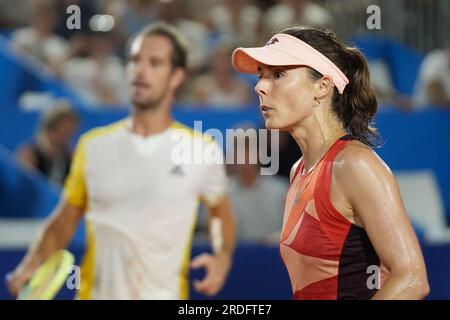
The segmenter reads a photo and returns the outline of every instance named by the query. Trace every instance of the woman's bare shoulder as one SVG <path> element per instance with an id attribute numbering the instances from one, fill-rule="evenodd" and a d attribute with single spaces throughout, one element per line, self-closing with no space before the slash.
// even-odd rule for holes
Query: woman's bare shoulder
<path id="1" fill-rule="evenodd" d="M 357 140 L 353 140 L 346 144 L 346 145 L 336 157 L 333 164 L 333 171 L 336 177 L 342 176 L 347 179 L 356 176 L 366 175 L 372 173 L 378 176 L 392 175 L 391 171 L 387 165 L 377 154 L 372 148 Z"/>

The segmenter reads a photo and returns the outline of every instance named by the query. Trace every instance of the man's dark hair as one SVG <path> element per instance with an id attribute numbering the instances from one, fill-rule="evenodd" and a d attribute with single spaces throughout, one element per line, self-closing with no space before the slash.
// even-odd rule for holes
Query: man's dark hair
<path id="1" fill-rule="evenodd" d="M 128 44 L 127 48 L 129 53 L 131 46 L 132 42 L 137 38 L 142 36 L 144 37 L 155 36 L 163 36 L 167 38 L 171 43 L 173 48 L 171 58 L 172 68 L 187 68 L 187 61 L 188 49 L 187 42 L 184 36 L 174 27 L 163 21 L 159 21 L 149 25 L 145 27 L 131 38 Z"/>

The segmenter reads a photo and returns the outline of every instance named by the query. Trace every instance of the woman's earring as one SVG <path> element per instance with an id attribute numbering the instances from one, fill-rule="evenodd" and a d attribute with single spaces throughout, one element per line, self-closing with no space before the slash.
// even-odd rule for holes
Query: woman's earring
<path id="1" fill-rule="evenodd" d="M 320 106 L 320 100 L 318 98 L 314 98 L 315 102 L 316 102 L 315 106 L 316 108 Z"/>

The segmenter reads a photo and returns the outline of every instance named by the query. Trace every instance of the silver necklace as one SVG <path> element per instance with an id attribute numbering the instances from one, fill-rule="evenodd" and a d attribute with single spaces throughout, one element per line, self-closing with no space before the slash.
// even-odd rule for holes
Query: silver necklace
<path id="1" fill-rule="evenodd" d="M 303 193 L 308 187 L 310 183 L 316 169 L 319 164 L 323 159 L 326 155 L 330 149 L 336 142 L 338 140 L 335 140 L 331 146 L 329 148 L 327 147 L 325 152 L 316 164 L 306 173 L 303 172 L 301 173 L 301 178 L 306 174 L 310 175 L 308 180 L 303 190 L 300 187 L 300 183 L 302 179 L 298 180 L 297 186 L 298 190 L 296 194 L 295 201 L 296 204 L 300 199 L 300 198 Z M 304 166 L 302 170 L 303 171 L 304 171 Z"/>

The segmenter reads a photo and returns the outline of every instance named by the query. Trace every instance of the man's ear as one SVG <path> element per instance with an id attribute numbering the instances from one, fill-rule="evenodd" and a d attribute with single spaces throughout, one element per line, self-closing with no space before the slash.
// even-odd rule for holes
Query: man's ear
<path id="1" fill-rule="evenodd" d="M 332 80 L 329 76 L 324 76 L 316 81 L 316 87 L 315 98 L 319 100 L 323 100 L 328 94 L 333 92 L 333 85 Z"/>
<path id="2" fill-rule="evenodd" d="M 173 73 L 171 79 L 170 83 L 170 87 L 175 91 L 179 88 L 180 88 L 182 84 L 186 78 L 187 77 L 187 73 L 185 69 L 183 68 L 176 68 Z"/>

